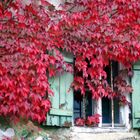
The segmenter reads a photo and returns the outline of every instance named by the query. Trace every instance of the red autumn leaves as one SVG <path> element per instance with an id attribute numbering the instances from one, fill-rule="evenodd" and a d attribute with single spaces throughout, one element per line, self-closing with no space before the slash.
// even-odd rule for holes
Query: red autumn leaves
<path id="1" fill-rule="evenodd" d="M 139 0 L 128 1 L 120 0 L 113 0 L 115 1 L 105 0 L 101 1 L 97 0 L 94 1 L 90 0 L 75 0 L 74 3 L 67 3 L 65 8 L 65 3 L 63 6 L 64 10 L 60 10 L 50 9 L 51 4 L 43 0 L 39 1 L 32 1 L 32 3 L 24 3 L 21 1 L 14 1 L 1 1 L 0 4 L 0 109 L 0 114 L 6 116 L 15 116 L 19 118 L 20 116 L 41 122 L 45 121 L 46 114 L 51 107 L 51 104 L 48 97 L 53 94 L 48 81 L 49 77 L 54 76 L 59 73 L 60 75 L 63 70 L 72 71 L 70 67 L 65 67 L 66 65 L 63 59 L 61 52 L 66 50 L 68 52 L 74 54 L 75 60 L 75 77 L 72 85 L 75 90 L 81 90 L 82 94 L 84 94 L 87 87 L 92 93 L 92 97 L 97 99 L 104 96 L 109 97 L 114 97 L 114 91 L 111 91 L 110 87 L 107 83 L 106 78 L 106 73 L 104 68 L 113 60 L 123 64 L 128 70 L 132 64 L 140 58 L 139 36 L 140 28 Z M 131 92 L 131 88 L 127 85 L 120 82 L 116 85 L 119 90 L 117 91 L 122 97 L 121 91 L 126 91 Z"/>

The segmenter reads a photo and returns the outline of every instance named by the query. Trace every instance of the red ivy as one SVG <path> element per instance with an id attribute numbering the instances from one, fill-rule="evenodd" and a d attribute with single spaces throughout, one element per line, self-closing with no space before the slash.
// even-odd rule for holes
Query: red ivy
<path id="1" fill-rule="evenodd" d="M 91 126 L 97 126 L 99 124 L 100 120 L 99 118 L 102 117 L 98 114 L 93 114 L 95 115 L 89 116 L 85 119 L 81 118 L 76 118 L 75 121 L 75 125 L 78 126 L 82 126 L 86 125 Z"/>
<path id="2" fill-rule="evenodd" d="M 64 3 L 61 10 L 55 10 L 54 6 L 44 0 L 23 1 L 17 0 L 4 0 L 0 2 L 0 115 L 22 117 L 30 118 L 39 122 L 45 122 L 46 114 L 51 107 L 51 104 L 48 97 L 53 94 L 48 81 L 49 77 L 55 76 L 63 70 L 72 71 L 71 67 L 67 67 L 63 59 L 61 52 L 66 51 L 73 54 L 75 58 L 75 74 L 81 73 L 78 77 L 75 77 L 73 84 L 74 89 L 81 90 L 82 94 L 85 94 L 85 87 L 89 89 L 92 93 L 92 97 L 96 99 L 104 96 L 109 97 L 114 97 L 115 93 L 111 89 L 106 80 L 106 73 L 104 69 L 109 63 L 109 61 L 113 60 L 123 64 L 129 70 L 134 62 L 140 59 L 140 47 L 139 38 L 140 27 L 139 0 L 94 0 L 75 0 L 69 3 Z M 117 92 L 122 96 L 124 91 L 130 92 L 131 91 L 130 87 L 123 83 L 124 78 L 122 82 L 116 83 Z"/>
<path id="3" fill-rule="evenodd" d="M 85 120 L 82 118 L 76 118 L 75 121 L 75 125 L 80 126 L 84 126 L 85 124 Z"/>
<path id="4" fill-rule="evenodd" d="M 100 123 L 100 119 L 98 118 L 102 117 L 98 114 L 95 114 L 91 116 L 88 116 L 85 123 L 87 124 L 85 125 L 92 126 L 96 126 Z"/>

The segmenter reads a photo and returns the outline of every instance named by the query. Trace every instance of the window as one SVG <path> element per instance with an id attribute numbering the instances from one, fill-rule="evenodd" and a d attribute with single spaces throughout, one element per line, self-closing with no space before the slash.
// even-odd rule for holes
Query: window
<path id="1" fill-rule="evenodd" d="M 98 124 L 99 128 L 102 127 L 113 127 L 124 126 L 127 128 L 131 127 L 130 126 L 129 119 L 129 115 L 130 111 L 128 106 L 123 107 L 119 105 L 118 99 L 111 100 L 107 98 L 103 98 L 98 100 L 93 100 L 91 96 L 92 96 L 91 93 L 87 88 L 85 96 L 81 95 L 80 91 L 75 91 L 71 90 L 69 91 L 69 88 L 73 79 L 73 73 L 69 73 L 65 72 L 61 75 L 58 75 L 50 79 L 50 83 L 51 87 L 54 92 L 54 96 L 50 96 L 49 98 L 50 98 L 52 104 L 52 108 L 51 109 L 47 115 L 46 125 L 51 126 L 69 127 L 73 124 L 73 120 L 77 118 L 82 118 L 94 115 L 95 114 L 99 114 L 101 115 L 100 119 L 100 123 Z M 113 80 L 116 75 L 117 75 L 120 68 L 117 62 L 112 62 L 112 72 Z M 64 57 L 66 62 L 70 64 L 73 64 L 73 56 L 69 54 L 64 53 Z M 107 73 L 107 79 L 109 84 L 111 84 L 111 67 L 107 66 L 109 67 L 104 68 Z M 68 90 L 70 93 L 67 93 Z M 77 73 L 80 74 L 82 73 Z"/>
<path id="2" fill-rule="evenodd" d="M 122 122 L 120 111 L 120 109 L 119 100 L 116 98 L 112 100 L 104 97 L 103 99 L 102 97 L 102 125 L 105 126 L 112 126 L 116 125 L 116 126 L 118 125 L 119 126 Z M 112 62 L 112 65 L 111 66 L 107 66 L 105 69 L 105 70 L 107 74 L 107 80 L 110 85 L 111 85 L 111 75 L 112 77 L 113 84 L 114 82 L 115 77 L 118 75 L 119 66 L 118 68 L 118 63 L 116 62 Z M 112 70 L 112 75 L 111 73 Z"/>
<path id="3" fill-rule="evenodd" d="M 126 108 L 121 106 L 120 107 L 119 101 L 117 98 L 113 99 L 114 100 L 110 99 L 104 97 L 101 99 L 97 101 L 92 99 L 91 94 L 88 90 L 87 90 L 84 98 L 80 93 L 80 91 L 75 91 L 74 96 L 74 119 L 79 118 L 84 118 L 84 112 L 86 117 L 88 116 L 92 116 L 93 114 L 97 113 L 101 115 L 100 123 L 99 126 L 104 127 L 116 127 L 125 126 L 126 124 L 126 122 L 125 117 L 127 116 L 128 118 L 128 111 L 125 111 Z M 112 68 L 109 66 L 106 67 L 105 70 L 107 74 L 107 80 L 110 85 L 111 85 L 111 75 L 112 77 L 112 81 L 118 75 L 119 65 L 117 62 L 112 62 Z M 85 104 L 83 101 L 85 97 Z M 85 111 L 83 107 L 83 106 L 85 106 Z M 112 70 L 112 75 L 111 73 Z M 125 114 L 126 116 L 124 116 Z"/>
<path id="4" fill-rule="evenodd" d="M 114 124 L 115 126 L 119 126 L 120 125 L 121 127 L 122 121 L 120 112 L 120 108 L 119 101 L 116 99 L 113 100 L 114 105 L 113 103 L 113 109 L 112 107 L 112 103 L 110 99 L 106 98 L 102 98 L 102 125 L 105 126 L 112 126 L 112 108 L 113 110 Z"/>
<path id="5" fill-rule="evenodd" d="M 83 95 L 80 95 L 82 94 L 78 91 L 74 93 L 74 119 L 79 118 L 79 117 L 82 118 L 83 116 L 83 105 L 84 107 L 83 100 L 84 100 Z M 88 116 L 92 116 L 94 113 L 94 103 L 91 96 L 91 93 L 87 91 L 85 97 L 85 116 L 87 117 Z"/>

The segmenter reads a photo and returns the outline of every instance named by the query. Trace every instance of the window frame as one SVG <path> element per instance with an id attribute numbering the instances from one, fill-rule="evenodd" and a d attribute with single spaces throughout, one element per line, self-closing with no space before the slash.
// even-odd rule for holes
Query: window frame
<path id="1" fill-rule="evenodd" d="M 131 127 L 130 119 L 129 116 L 131 112 L 131 111 L 128 105 L 124 105 L 126 106 L 120 106 L 119 113 L 122 113 L 120 114 L 122 118 L 122 124 L 112 124 L 114 125 L 110 124 L 106 124 L 102 123 L 102 115 L 100 118 L 100 122 L 98 126 L 101 127 L 109 127 L 113 128 L 122 127 L 128 129 L 132 128 Z M 97 111 L 98 114 L 102 114 L 102 99 L 100 98 L 97 103 L 98 104 Z M 119 66 L 118 67 L 119 70 L 123 70 L 123 68 L 124 68 L 122 64 L 118 63 Z M 131 96 L 127 94 L 126 97 L 126 99 L 130 102 L 131 102 L 130 97 Z M 129 80 L 127 79 L 126 79 L 127 81 Z"/>
<path id="2" fill-rule="evenodd" d="M 122 106 L 120 106 L 119 111 L 119 112 L 121 116 L 120 116 L 122 120 L 121 121 L 123 122 L 119 123 L 115 123 L 117 124 L 112 123 L 106 124 L 102 122 L 102 98 L 99 98 L 98 101 L 97 100 L 95 104 L 95 100 L 92 99 L 92 107 L 94 106 L 94 108 L 92 108 L 92 112 L 92 114 L 94 109 L 94 113 L 97 113 L 101 115 L 100 119 L 100 123 L 98 124 L 98 128 L 105 129 L 103 128 L 108 128 L 109 130 L 109 128 L 113 129 L 120 128 L 118 129 L 125 128 L 127 130 L 129 130 L 131 127 L 129 116 L 131 112 L 129 107 L 128 105 Z M 118 70 L 122 70 L 123 68 L 123 66 L 119 63 L 118 62 L 119 67 L 118 65 Z M 130 99 L 130 95 L 126 95 L 127 100 L 131 102 Z M 73 122 L 73 126 L 75 127 L 75 125 Z M 74 117 L 73 118 L 74 120 Z"/>

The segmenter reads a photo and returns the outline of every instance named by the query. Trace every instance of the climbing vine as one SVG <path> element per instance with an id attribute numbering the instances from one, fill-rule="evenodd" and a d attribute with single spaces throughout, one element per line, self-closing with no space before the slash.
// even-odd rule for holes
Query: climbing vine
<path id="1" fill-rule="evenodd" d="M 92 94 L 92 98 L 97 99 L 101 97 L 107 97 L 112 98 L 119 95 L 120 99 L 123 103 L 127 103 L 124 95 L 132 91 L 131 87 L 129 86 L 121 76 L 116 77 L 115 84 L 115 91 L 113 91 L 107 81 L 107 75 L 104 69 L 108 65 L 110 61 L 116 61 L 122 64 L 125 68 L 128 75 L 131 75 L 132 67 L 131 69 L 133 63 L 140 59 L 140 2 L 139 0 L 79 0 L 67 1 L 61 4 L 59 9 L 56 9 L 55 6 L 44 0 L 32 0 L 28 1 L 14 0 L 2 0 L 0 3 L 0 115 L 20 118 L 21 117 L 30 118 L 41 123 L 46 120 L 46 114 L 51 107 L 51 103 L 48 97 L 53 95 L 53 91 L 51 89 L 48 81 L 49 77 L 55 76 L 57 74 L 61 74 L 63 70 L 72 71 L 71 66 L 65 63 L 63 57 L 62 52 L 65 51 L 73 54 L 75 58 L 75 77 L 72 86 L 75 90 L 80 90 L 82 94 L 85 94 L 85 88 L 88 88 Z"/>

